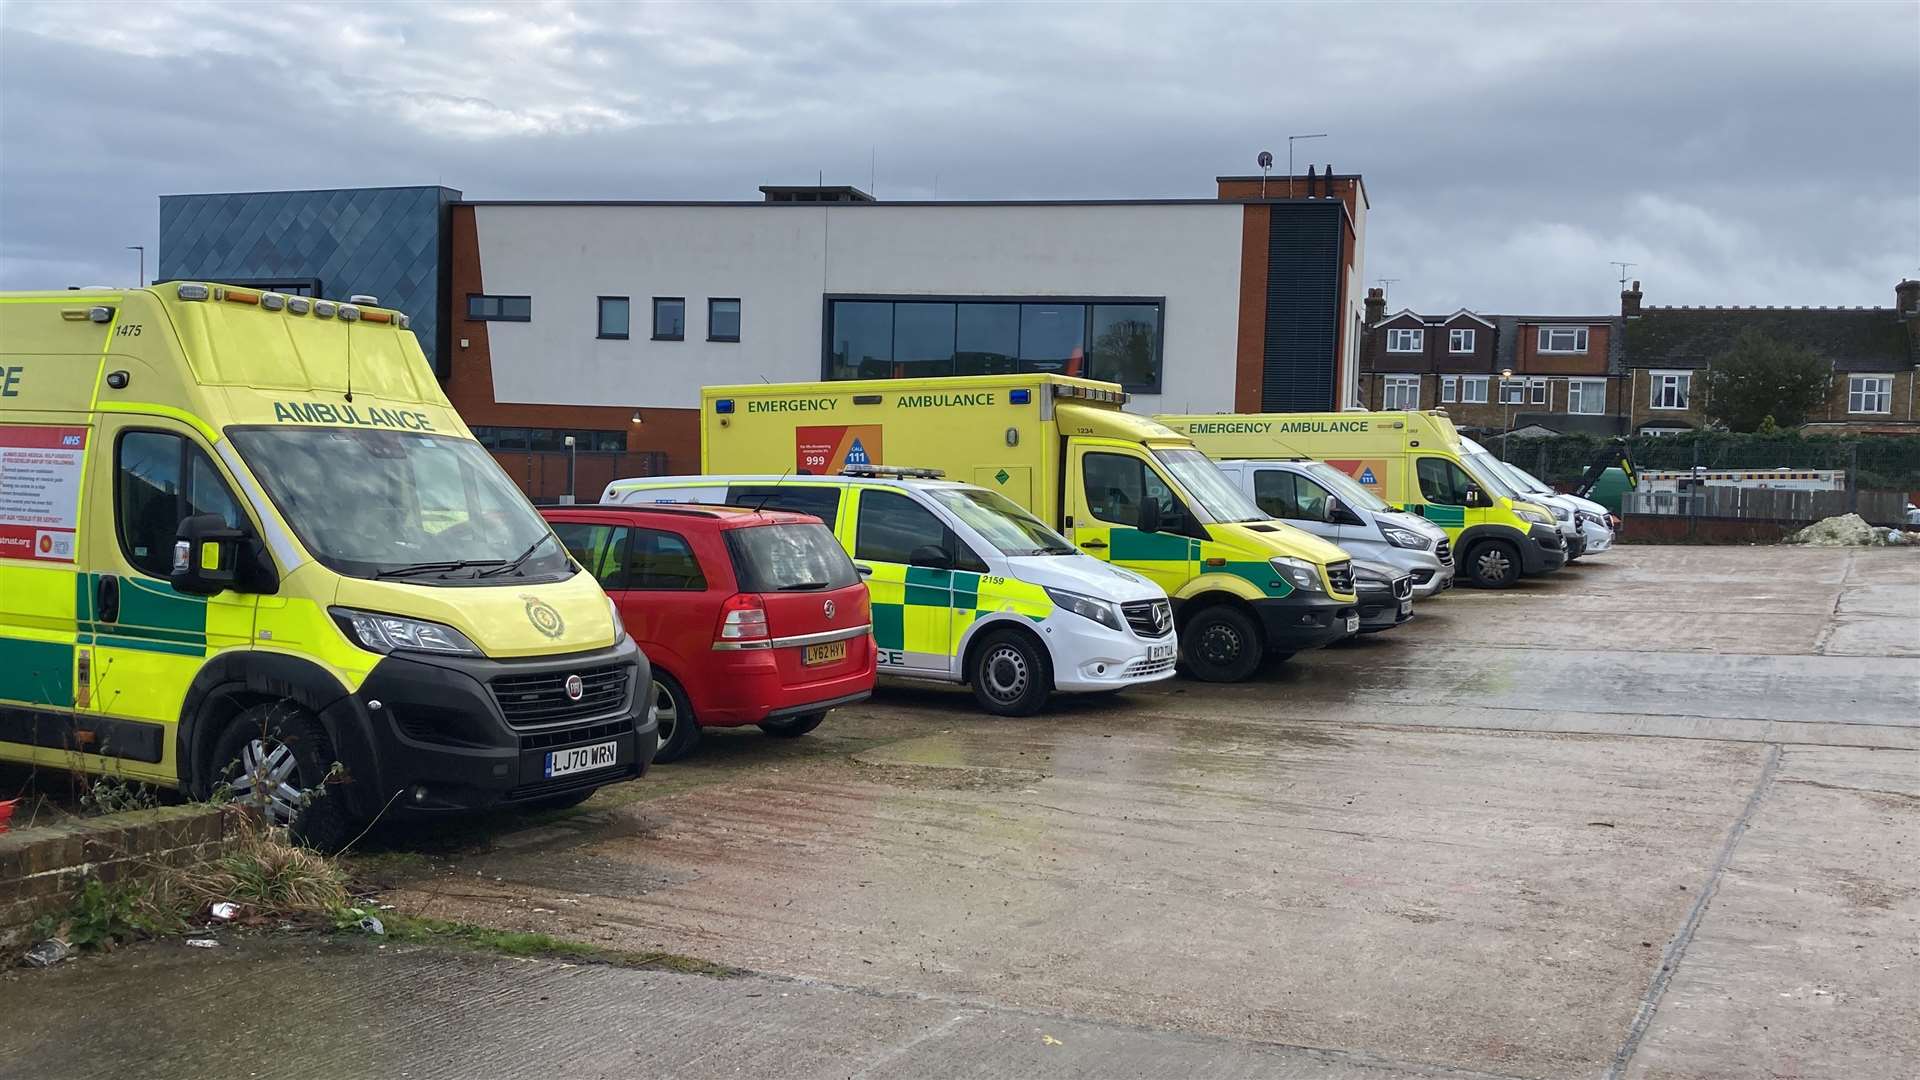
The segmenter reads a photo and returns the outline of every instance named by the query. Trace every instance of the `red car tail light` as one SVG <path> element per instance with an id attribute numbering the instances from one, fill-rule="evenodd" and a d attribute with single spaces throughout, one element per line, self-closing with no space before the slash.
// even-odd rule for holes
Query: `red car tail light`
<path id="1" fill-rule="evenodd" d="M 762 597 L 757 594 L 741 593 L 728 598 L 722 605 L 722 615 L 716 638 L 716 645 L 763 641 L 769 638 L 767 614 Z"/>

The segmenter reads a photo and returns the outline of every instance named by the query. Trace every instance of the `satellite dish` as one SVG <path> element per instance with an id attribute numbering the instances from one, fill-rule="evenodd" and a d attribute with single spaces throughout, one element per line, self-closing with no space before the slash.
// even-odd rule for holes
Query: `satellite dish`
<path id="1" fill-rule="evenodd" d="M 1261 151 L 1257 157 L 1257 164 L 1261 169 L 1266 169 L 1272 166 L 1274 159 L 1272 153 L 1268 151 Z"/>

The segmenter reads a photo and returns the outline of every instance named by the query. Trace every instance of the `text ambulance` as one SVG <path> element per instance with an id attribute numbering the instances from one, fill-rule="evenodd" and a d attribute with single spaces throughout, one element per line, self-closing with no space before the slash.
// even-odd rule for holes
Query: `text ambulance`
<path id="1" fill-rule="evenodd" d="M 404 316 L 371 306 L 186 282 L 145 289 L 0 295 L 0 759 L 119 775 L 207 796 L 219 785 L 320 847 L 343 842 L 378 813 L 577 803 L 599 785 L 643 773 L 657 742 L 644 703 L 649 670 L 592 575 L 582 572 L 446 402 Z"/>
<path id="2" fill-rule="evenodd" d="M 1519 496 L 1498 473 L 1466 448 L 1444 411 L 1159 416 L 1155 419 L 1188 436 L 1211 457 L 1222 460 L 1309 457 L 1339 468 L 1384 500 L 1422 516 L 1447 532 L 1457 565 L 1464 570 L 1467 583 L 1486 588 L 1505 588 L 1522 576 L 1544 574 L 1563 567 L 1567 555 L 1551 511 Z"/>
<path id="3" fill-rule="evenodd" d="M 702 400 L 702 466 L 709 472 L 774 471 L 827 474 L 861 463 L 934 468 L 1007 497 L 1068 537 L 1081 551 L 1149 578 L 1173 598 L 1184 662 L 1195 676 L 1217 682 L 1249 678 L 1265 654 L 1287 655 L 1327 644 L 1357 630 L 1358 620 L 1350 560 L 1340 548 L 1270 518 L 1227 481 L 1187 437 L 1122 409 L 1127 395 L 1114 384 L 1053 375 L 1022 375 L 707 387 Z"/>

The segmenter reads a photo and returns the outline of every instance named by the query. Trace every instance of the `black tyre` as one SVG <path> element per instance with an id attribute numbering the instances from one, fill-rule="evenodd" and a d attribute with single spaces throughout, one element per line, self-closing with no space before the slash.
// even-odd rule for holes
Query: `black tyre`
<path id="1" fill-rule="evenodd" d="M 656 764 L 670 763 L 687 755 L 698 745 L 701 733 L 692 706 L 683 688 L 670 676 L 654 668 L 652 691 L 658 726 L 658 747 L 652 762 Z"/>
<path id="2" fill-rule="evenodd" d="M 1012 630 L 990 632 L 974 650 L 967 678 L 978 704 L 988 712 L 1003 716 L 1027 716 L 1040 712 L 1052 693 L 1053 679 L 1049 660 L 1044 650 L 1028 635 Z"/>
<path id="3" fill-rule="evenodd" d="M 1243 681 L 1253 675 L 1263 658 L 1264 642 L 1259 628 L 1252 617 L 1237 608 L 1222 604 L 1205 608 L 1188 619 L 1180 634 L 1180 651 L 1189 674 L 1203 681 L 1224 683 Z"/>
<path id="4" fill-rule="evenodd" d="M 1519 578 L 1521 566 L 1519 552 L 1513 545 L 1504 541 L 1495 540 L 1478 543 L 1468 553 L 1466 564 L 1470 583 L 1478 588 L 1499 589 L 1509 587 Z"/>
<path id="5" fill-rule="evenodd" d="M 599 788 L 590 788 L 535 800 L 520 804 L 520 810 L 527 812 L 543 812 L 569 809 L 583 803 L 595 793 Z"/>
<path id="6" fill-rule="evenodd" d="M 797 738 L 813 731 L 823 722 L 827 715 L 825 711 L 765 721 L 757 725 L 766 735 L 783 738 Z"/>
<path id="7" fill-rule="evenodd" d="M 214 786 L 223 786 L 232 802 L 255 809 L 270 825 L 290 826 L 292 837 L 317 850 L 332 852 L 352 840 L 366 824 L 351 813 L 343 795 L 326 789 L 337 757 L 324 728 L 310 711 L 286 701 L 253 706 L 236 716 L 215 741 L 210 762 Z"/>

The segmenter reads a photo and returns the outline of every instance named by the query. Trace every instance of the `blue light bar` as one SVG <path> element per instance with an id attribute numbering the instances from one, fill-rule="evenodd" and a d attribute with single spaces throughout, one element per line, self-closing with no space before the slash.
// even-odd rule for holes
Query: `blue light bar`
<path id="1" fill-rule="evenodd" d="M 714 405 L 716 413 L 721 415 L 732 414 L 735 410 L 735 402 L 731 399 L 716 399 Z"/>
<path id="2" fill-rule="evenodd" d="M 1025 405 L 1030 403 L 1031 395 L 1031 391 L 1027 389 L 1014 389 L 1009 392 L 1009 403 L 1016 405 Z"/>

